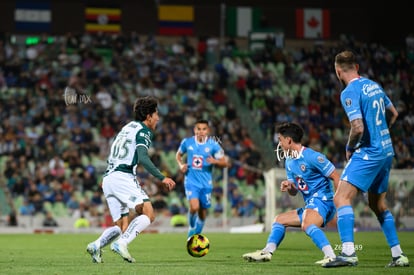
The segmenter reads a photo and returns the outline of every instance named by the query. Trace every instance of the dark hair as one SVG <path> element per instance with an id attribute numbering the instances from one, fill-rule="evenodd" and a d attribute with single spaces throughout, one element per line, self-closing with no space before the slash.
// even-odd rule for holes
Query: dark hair
<path id="1" fill-rule="evenodd" d="M 150 115 L 157 111 L 158 100 L 155 97 L 151 96 L 147 96 L 139 98 L 135 101 L 135 103 L 133 108 L 134 114 L 134 119 L 138 121 L 145 121 L 148 115 Z"/>
<path id="2" fill-rule="evenodd" d="M 207 124 L 208 127 L 209 125 L 209 124 L 208 120 L 204 119 L 198 119 L 195 123 L 195 125 L 200 124 Z"/>
<path id="3" fill-rule="evenodd" d="M 335 64 L 340 67 L 345 71 L 349 69 L 355 68 L 354 67 L 354 65 L 357 64 L 356 56 L 352 51 L 346 50 L 339 53 L 335 56 Z"/>
<path id="4" fill-rule="evenodd" d="M 278 124 L 275 131 L 284 137 L 288 137 L 292 138 L 293 142 L 298 143 L 300 143 L 302 139 L 304 134 L 304 130 L 298 124 L 289 122 L 285 122 L 285 123 Z"/>

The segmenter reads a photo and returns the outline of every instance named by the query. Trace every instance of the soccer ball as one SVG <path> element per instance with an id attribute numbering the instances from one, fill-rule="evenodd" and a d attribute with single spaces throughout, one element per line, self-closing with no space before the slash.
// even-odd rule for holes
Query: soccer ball
<path id="1" fill-rule="evenodd" d="M 207 237 L 201 234 L 196 234 L 192 236 L 187 240 L 187 250 L 189 254 L 193 257 L 202 257 L 206 255 L 209 251 L 210 243 Z"/>

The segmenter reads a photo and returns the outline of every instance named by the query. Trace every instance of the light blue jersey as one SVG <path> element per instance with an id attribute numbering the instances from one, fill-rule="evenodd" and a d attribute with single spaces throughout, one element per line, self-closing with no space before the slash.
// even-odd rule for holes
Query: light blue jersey
<path id="1" fill-rule="evenodd" d="M 359 77 L 348 84 L 341 94 L 341 103 L 350 121 L 357 119 L 362 118 L 364 125 L 364 132 L 362 138 L 343 171 L 341 176 L 341 180 L 345 180 L 364 192 L 370 191 L 371 193 L 378 194 L 385 192 L 388 187 L 388 180 L 394 154 L 391 137 L 386 119 L 386 110 L 392 103 L 378 83 L 363 77 Z"/>
<path id="2" fill-rule="evenodd" d="M 323 201 L 332 201 L 334 193 L 332 185 L 329 177 L 335 169 L 334 165 L 327 159 L 325 155 L 306 147 L 302 147 L 301 151 L 296 158 L 287 158 L 285 161 L 285 167 L 287 175 L 287 179 L 295 184 L 296 188 L 300 191 L 306 204 L 310 203 L 312 198 L 317 198 Z"/>
<path id="3" fill-rule="evenodd" d="M 213 165 L 207 162 L 207 158 L 211 156 L 217 159 L 224 157 L 224 152 L 222 148 L 218 143 L 218 142 L 211 138 L 207 138 L 206 142 L 202 143 L 197 142 L 195 136 L 183 139 L 177 151 L 181 154 L 186 154 L 187 156 L 188 171 L 186 172 L 184 185 L 189 186 L 194 186 L 199 188 L 210 187 L 212 188 L 212 173 Z"/>
<path id="4" fill-rule="evenodd" d="M 212 175 L 213 165 L 208 162 L 207 160 L 210 156 L 220 160 L 224 155 L 224 151 L 217 141 L 212 138 L 207 137 L 204 143 L 197 142 L 195 135 L 191 137 L 182 140 L 177 152 L 181 155 L 186 154 L 186 161 L 188 168 L 185 175 L 184 184 L 186 196 L 187 200 L 198 199 L 201 209 L 209 209 L 211 206 L 211 195 L 213 187 L 212 182 Z M 189 226 L 188 237 L 202 232 L 205 222 L 205 221 L 199 218 L 198 213 L 193 213 L 189 212 Z"/>
<path id="5" fill-rule="evenodd" d="M 392 103 L 379 84 L 373 81 L 363 77 L 357 77 L 349 82 L 341 94 L 341 103 L 350 123 L 356 119 L 362 119 L 364 126 L 363 136 L 356 146 L 341 175 L 341 180 L 349 183 L 355 187 L 360 191 L 369 193 L 369 202 L 378 219 L 389 246 L 394 256 L 395 251 L 400 250 L 398 237 L 394 219 L 392 213 L 383 206 L 382 199 L 378 194 L 383 194 L 387 191 L 390 172 L 394 155 L 394 151 L 386 117 L 386 110 L 392 107 Z M 341 254 L 345 255 L 351 255 L 355 256 L 354 241 L 355 216 L 352 205 L 345 203 L 337 208 L 337 225 L 341 241 L 343 245 Z M 350 194 L 345 192 L 344 198 Z M 370 194 L 376 194 L 371 198 Z"/>
<path id="6" fill-rule="evenodd" d="M 392 103 L 379 84 L 373 81 L 363 77 L 359 77 L 348 84 L 341 94 L 341 103 L 350 121 L 357 119 L 362 118 L 365 128 L 363 136 L 354 153 L 355 157 L 370 160 L 379 160 L 394 155 L 394 152 L 386 118 L 386 107 L 389 107 Z"/>

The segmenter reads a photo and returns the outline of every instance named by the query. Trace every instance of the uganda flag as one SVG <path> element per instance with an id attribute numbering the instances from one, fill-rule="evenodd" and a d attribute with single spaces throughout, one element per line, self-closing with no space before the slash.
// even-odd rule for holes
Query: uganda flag
<path id="1" fill-rule="evenodd" d="M 85 31 L 91 33 L 101 32 L 114 33 L 119 33 L 121 30 L 121 9 L 117 8 L 112 8 L 90 7 L 85 8 Z"/>

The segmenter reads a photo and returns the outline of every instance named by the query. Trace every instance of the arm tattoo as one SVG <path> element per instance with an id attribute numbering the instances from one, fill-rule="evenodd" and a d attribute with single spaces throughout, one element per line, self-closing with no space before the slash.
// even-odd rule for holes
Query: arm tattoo
<path id="1" fill-rule="evenodd" d="M 349 135 L 348 143 L 348 147 L 357 149 L 355 148 L 358 146 L 363 134 L 364 130 L 364 125 L 362 119 L 356 119 L 352 121 L 351 122 L 351 127 Z"/>

